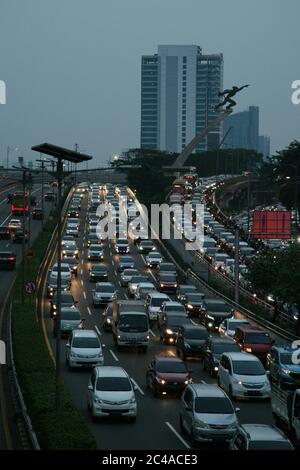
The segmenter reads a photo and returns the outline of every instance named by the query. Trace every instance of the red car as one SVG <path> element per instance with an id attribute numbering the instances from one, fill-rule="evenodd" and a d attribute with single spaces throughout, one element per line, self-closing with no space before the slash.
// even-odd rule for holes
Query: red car
<path id="1" fill-rule="evenodd" d="M 189 371 L 185 363 L 179 358 L 175 356 L 157 355 L 150 363 L 146 375 L 146 383 L 148 388 L 152 389 L 154 396 L 165 395 L 173 393 L 180 396 L 185 388 L 191 382 Z"/>
<path id="2" fill-rule="evenodd" d="M 257 327 L 253 327 L 238 327 L 236 330 L 233 338 L 239 346 L 242 351 L 254 354 L 265 364 L 266 362 L 267 356 L 271 349 L 274 343 L 268 331 Z"/>

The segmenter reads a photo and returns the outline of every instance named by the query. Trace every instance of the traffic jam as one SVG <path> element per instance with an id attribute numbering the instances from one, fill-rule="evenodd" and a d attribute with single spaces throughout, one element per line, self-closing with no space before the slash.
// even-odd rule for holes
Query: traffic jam
<path id="1" fill-rule="evenodd" d="M 118 449 L 124 435 L 129 432 L 134 445 L 150 419 L 159 432 L 161 420 L 164 425 L 161 436 L 153 436 L 153 447 L 165 433 L 170 433 L 174 442 L 164 444 L 173 448 L 175 441 L 178 449 L 194 448 L 201 445 L 223 445 L 233 450 L 293 450 L 300 438 L 300 366 L 295 365 L 293 359 L 294 350 L 238 312 L 222 299 L 199 287 L 197 283 L 187 279 L 159 240 L 152 240 L 145 235 L 145 222 L 140 218 L 140 232 L 133 230 L 134 221 L 140 214 L 140 205 L 133 192 L 127 186 L 95 183 L 79 183 L 75 189 L 65 216 L 62 245 L 60 322 L 57 322 L 57 288 L 58 266 L 54 253 L 45 288 L 44 320 L 52 348 L 58 335 L 62 338 L 64 379 L 70 386 L 78 405 L 102 443 L 111 440 L 99 424 L 112 421 L 120 424 L 117 430 Z M 201 255 L 210 256 L 214 267 L 232 272 L 234 265 L 231 257 L 220 252 L 211 233 L 212 227 L 222 241 L 230 242 L 232 233 L 214 224 L 209 209 L 204 210 L 205 237 Z M 184 197 L 182 191 L 182 182 L 175 182 L 168 202 L 181 204 L 185 196 L 193 208 L 203 200 L 205 184 L 199 184 L 194 174 L 186 177 Z M 196 219 L 190 224 L 179 211 L 173 214 L 172 224 L 174 229 L 181 231 L 186 241 L 191 241 Z M 253 252 L 249 246 L 240 245 L 241 257 L 252 256 Z M 120 223 L 122 210 L 127 212 L 128 229 Z M 107 233 L 104 225 L 110 221 L 114 229 Z M 127 431 L 124 422 L 136 423 Z M 106 209 L 99 211 L 100 205 Z"/>

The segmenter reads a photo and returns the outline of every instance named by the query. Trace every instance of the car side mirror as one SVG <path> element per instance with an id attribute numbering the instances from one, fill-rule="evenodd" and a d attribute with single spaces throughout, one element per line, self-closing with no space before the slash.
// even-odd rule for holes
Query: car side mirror
<path id="1" fill-rule="evenodd" d="M 93 386 L 92 385 L 88 385 L 88 389 L 89 391 L 93 391 Z"/>
<path id="2" fill-rule="evenodd" d="M 68 348 L 70 348 L 70 343 L 68 341 L 66 344 L 67 349 Z"/>

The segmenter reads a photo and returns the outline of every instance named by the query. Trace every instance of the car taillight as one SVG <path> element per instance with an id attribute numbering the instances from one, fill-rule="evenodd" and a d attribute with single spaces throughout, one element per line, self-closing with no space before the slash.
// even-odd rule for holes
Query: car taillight
<path id="1" fill-rule="evenodd" d="M 8 260 L 12 261 L 12 260 L 16 259 L 13 257 L 9 257 Z"/>

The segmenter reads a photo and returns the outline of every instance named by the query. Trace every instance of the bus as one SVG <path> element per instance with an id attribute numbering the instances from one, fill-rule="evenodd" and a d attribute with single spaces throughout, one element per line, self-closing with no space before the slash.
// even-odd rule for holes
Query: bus
<path id="1" fill-rule="evenodd" d="M 23 215 L 24 211 L 26 216 L 27 214 L 28 216 L 29 208 L 29 199 L 28 194 L 27 192 L 19 191 L 15 191 L 13 195 L 11 205 L 11 210 L 14 215 Z"/>

